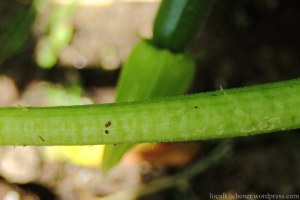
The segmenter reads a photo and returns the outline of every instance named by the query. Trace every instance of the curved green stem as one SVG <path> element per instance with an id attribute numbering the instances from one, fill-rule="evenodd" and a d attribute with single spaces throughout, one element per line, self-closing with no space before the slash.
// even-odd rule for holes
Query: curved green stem
<path id="1" fill-rule="evenodd" d="M 151 180 L 150 182 L 139 185 L 135 187 L 124 189 L 104 197 L 102 197 L 98 200 L 110 200 L 121 199 L 130 200 L 137 199 L 144 196 L 156 193 L 163 190 L 176 186 L 180 188 L 188 183 L 188 181 L 211 167 L 216 165 L 222 160 L 232 154 L 232 149 L 229 141 L 224 141 L 212 151 L 207 156 L 188 167 L 178 173 L 174 175 L 165 176 L 157 179 Z"/>
<path id="2" fill-rule="evenodd" d="M 300 79 L 288 81 L 229 90 L 223 90 L 195 95 L 166 98 L 135 102 L 99 105 L 93 105 L 62 107 L 34 108 L 13 107 L 0 109 L 0 145 L 80 145 L 103 144 L 159 142 L 182 141 L 245 136 L 290 129 L 300 128 L 300 115 L 299 111 L 300 99 Z"/>
<path id="3" fill-rule="evenodd" d="M 160 6 L 155 19 L 153 26 L 153 37 L 152 42 L 159 47 L 168 49 L 177 52 L 181 52 L 185 50 L 197 33 L 199 28 L 203 28 L 206 20 L 206 17 L 209 13 L 214 3 L 214 0 L 163 0 Z"/>

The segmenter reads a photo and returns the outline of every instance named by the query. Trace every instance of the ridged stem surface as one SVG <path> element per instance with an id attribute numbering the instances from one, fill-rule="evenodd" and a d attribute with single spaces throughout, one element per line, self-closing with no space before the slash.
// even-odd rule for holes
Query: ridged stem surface
<path id="1" fill-rule="evenodd" d="M 0 108 L 0 145 L 77 145 L 110 144 L 156 142 L 184 141 L 244 136 L 290 129 L 300 128 L 300 79 L 288 81 L 229 90 L 224 90 L 187 96 L 164 98 L 136 102 L 98 105 L 73 106 L 69 107 L 29 108 L 20 107 Z"/>

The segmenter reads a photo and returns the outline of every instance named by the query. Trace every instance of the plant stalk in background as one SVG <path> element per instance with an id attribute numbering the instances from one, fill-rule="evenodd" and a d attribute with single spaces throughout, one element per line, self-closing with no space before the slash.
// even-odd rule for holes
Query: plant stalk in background
<path id="1" fill-rule="evenodd" d="M 205 17 L 213 4 L 213 0 L 163 0 L 156 16 L 153 29 L 153 38 L 147 42 L 143 40 L 134 47 L 125 64 L 118 83 L 116 100 L 117 102 L 138 100 L 162 96 L 171 96 L 185 93 L 192 82 L 195 70 L 195 64 L 193 60 L 184 53 L 187 46 L 191 40 L 197 34 L 197 29 L 203 25 L 205 21 Z M 102 170 L 105 172 L 118 163 L 122 157 L 132 145 L 126 144 L 127 145 L 106 146 L 103 157 Z"/>

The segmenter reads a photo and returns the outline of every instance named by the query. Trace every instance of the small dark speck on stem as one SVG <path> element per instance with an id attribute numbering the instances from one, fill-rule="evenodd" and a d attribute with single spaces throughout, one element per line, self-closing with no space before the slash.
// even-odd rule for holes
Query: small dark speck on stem
<path id="1" fill-rule="evenodd" d="M 109 131 L 107 130 L 103 131 L 106 133 L 104 134 L 109 134 Z"/>
<path id="2" fill-rule="evenodd" d="M 199 107 L 197 106 L 193 107 L 196 109 Z"/>
<path id="3" fill-rule="evenodd" d="M 107 128 L 111 126 L 111 122 L 109 121 L 105 123 L 105 127 Z"/>
<path id="4" fill-rule="evenodd" d="M 39 136 L 40 140 L 43 142 L 45 142 L 44 138 L 41 136 Z"/>

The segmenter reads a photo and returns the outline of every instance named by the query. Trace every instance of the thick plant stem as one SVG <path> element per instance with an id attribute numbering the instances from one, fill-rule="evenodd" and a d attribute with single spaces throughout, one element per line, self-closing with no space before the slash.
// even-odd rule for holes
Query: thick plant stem
<path id="1" fill-rule="evenodd" d="M 288 81 L 229 90 L 224 90 L 188 96 L 183 96 L 128 103 L 63 107 L 34 108 L 14 107 L 0 109 L 0 145 L 82 145 L 157 142 L 184 141 L 245 136 L 283 130 L 300 128 L 300 114 L 299 110 L 300 100 L 300 79 Z"/>

